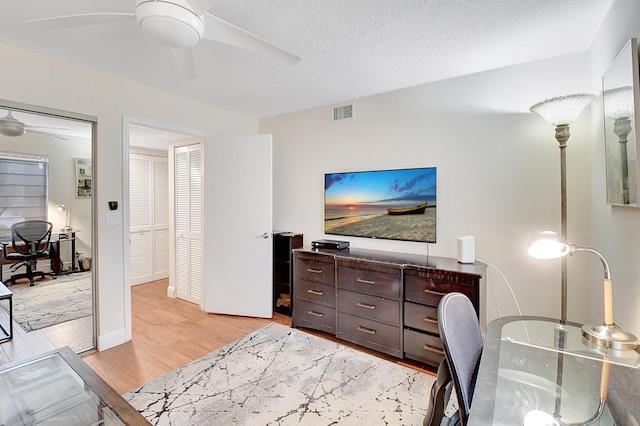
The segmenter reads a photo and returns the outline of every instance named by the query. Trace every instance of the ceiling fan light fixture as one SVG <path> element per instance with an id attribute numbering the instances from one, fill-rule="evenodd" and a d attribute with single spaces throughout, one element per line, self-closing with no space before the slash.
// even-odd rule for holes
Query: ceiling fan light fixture
<path id="1" fill-rule="evenodd" d="M 25 135 L 26 131 L 26 125 L 12 116 L 11 111 L 8 111 L 7 115 L 1 118 L 0 119 L 0 134 L 5 136 L 14 137 L 19 137 Z"/>
<path id="2" fill-rule="evenodd" d="M 144 34 L 157 41 L 170 47 L 181 48 L 189 48 L 198 44 L 203 37 L 204 33 L 204 21 L 194 13 L 186 2 L 177 0 L 172 2 L 166 1 L 143 1 L 138 3 L 135 14 L 139 25 Z"/>

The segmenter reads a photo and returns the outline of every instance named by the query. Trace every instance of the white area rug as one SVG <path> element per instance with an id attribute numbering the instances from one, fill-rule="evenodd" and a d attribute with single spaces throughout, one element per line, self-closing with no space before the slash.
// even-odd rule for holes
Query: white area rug
<path id="1" fill-rule="evenodd" d="M 84 317 L 92 314 L 92 282 L 91 271 L 60 276 L 55 279 L 36 280 L 36 284 L 32 287 L 27 283 L 8 286 L 13 293 L 13 318 L 28 332 L 75 319 Z"/>
<path id="2" fill-rule="evenodd" d="M 273 323 L 253 333 L 124 395 L 126 399 L 154 425 L 333 425 L 422 425 L 433 377 L 319 337 L 278 324 Z"/>

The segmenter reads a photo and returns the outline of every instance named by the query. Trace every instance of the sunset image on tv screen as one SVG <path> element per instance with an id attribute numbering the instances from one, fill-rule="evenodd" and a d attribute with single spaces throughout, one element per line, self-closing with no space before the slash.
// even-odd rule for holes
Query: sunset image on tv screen
<path id="1" fill-rule="evenodd" d="M 325 212 L 324 229 L 326 234 L 411 241 L 436 242 L 436 167 L 369 171 L 342 173 L 325 173 Z"/>

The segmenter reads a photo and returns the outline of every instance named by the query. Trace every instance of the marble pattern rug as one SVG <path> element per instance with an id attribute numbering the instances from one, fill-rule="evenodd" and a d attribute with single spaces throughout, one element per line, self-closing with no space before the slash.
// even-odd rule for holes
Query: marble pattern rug
<path id="1" fill-rule="evenodd" d="M 19 323 L 23 329 L 28 332 L 75 319 L 84 317 L 92 314 L 92 282 L 91 271 L 60 276 L 55 279 L 36 280 L 36 284 L 31 287 L 28 283 L 22 284 L 16 284 L 9 287 L 13 294 L 13 319 Z"/>
<path id="2" fill-rule="evenodd" d="M 430 392 L 434 377 L 328 340 L 272 322 L 263 328 L 246 336 L 183 367 L 154 380 L 124 395 L 125 399 L 154 425 L 412 425 L 422 425 Z"/>

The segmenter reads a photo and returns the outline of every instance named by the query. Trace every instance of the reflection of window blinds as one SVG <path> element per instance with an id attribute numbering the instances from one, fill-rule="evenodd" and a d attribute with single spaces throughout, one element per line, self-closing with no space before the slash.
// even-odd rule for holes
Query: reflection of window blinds
<path id="1" fill-rule="evenodd" d="M 0 240 L 7 241 L 10 237 L 11 224 L 31 219 L 47 219 L 47 193 L 48 171 L 48 158 L 39 156 L 32 156 L 4 153 L 0 153 Z"/>

